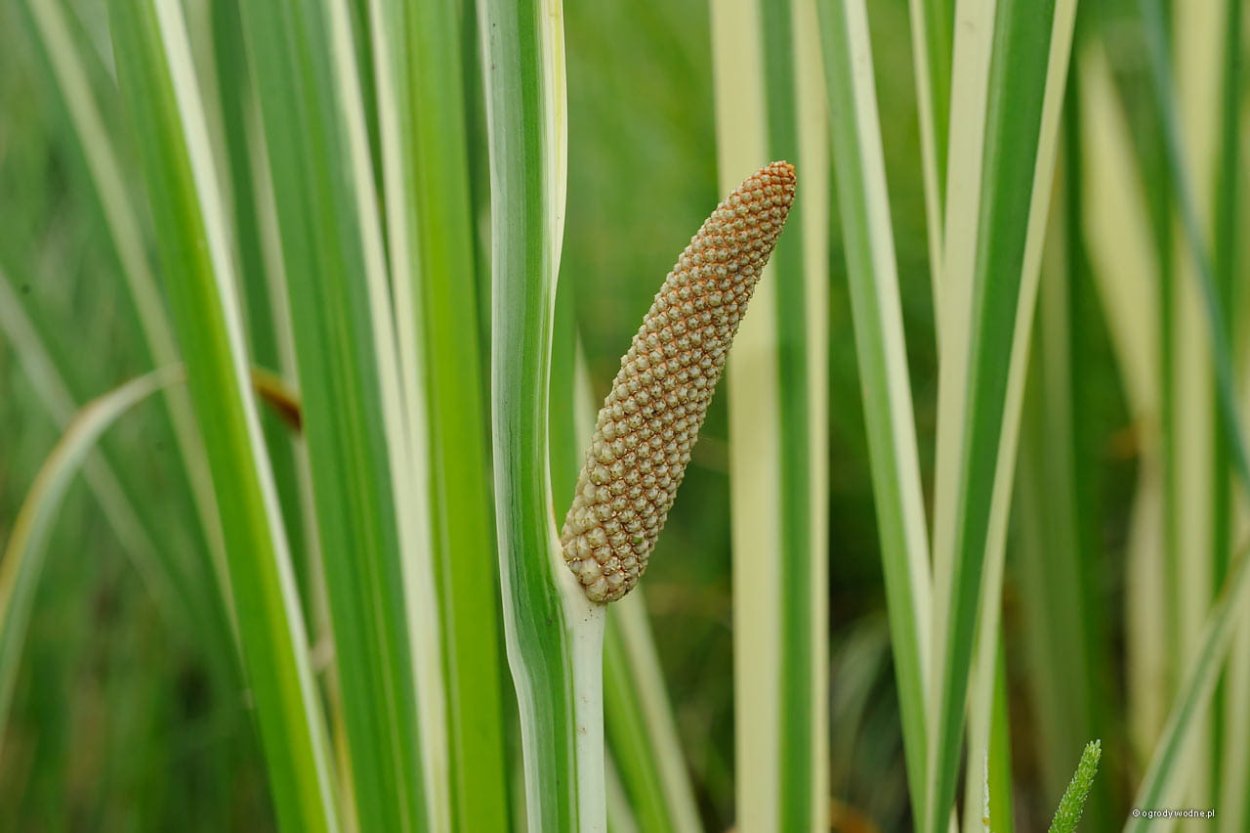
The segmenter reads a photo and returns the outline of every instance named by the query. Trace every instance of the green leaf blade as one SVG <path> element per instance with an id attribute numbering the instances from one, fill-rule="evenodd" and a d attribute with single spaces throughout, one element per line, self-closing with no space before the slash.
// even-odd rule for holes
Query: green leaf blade
<path id="1" fill-rule="evenodd" d="M 442 827 L 447 811 L 440 679 L 436 616 L 427 615 L 434 595 L 419 516 L 424 484 L 413 483 L 414 461 L 405 427 L 402 396 L 363 99 L 349 10 L 340 1 L 306 6 L 242 3 L 244 33 L 255 73 L 273 181 L 292 319 L 317 522 L 323 560 L 356 813 L 361 829 L 419 830 Z"/>
<path id="2" fill-rule="evenodd" d="M 213 180 L 182 22 L 177 7 L 143 2 L 112 5 L 112 25 L 120 76 L 139 134 L 145 141 L 144 162 L 172 308 L 187 367 L 190 391 L 207 448 L 225 536 L 228 564 L 237 605 L 245 665 L 254 696 L 279 819 L 287 830 L 337 830 L 326 750 L 288 555 L 244 360 L 241 328 L 224 250 L 218 197 Z"/>
<path id="3" fill-rule="evenodd" d="M 605 824 L 601 674 L 602 607 L 588 602 L 562 558 L 551 505 L 548 398 L 564 187 L 564 96 L 561 4 L 556 0 L 480 0 L 479 15 L 490 140 L 492 239 L 491 391 L 496 519 L 507 653 L 520 708 L 528 827 L 545 831 L 602 830 Z"/>
<path id="4" fill-rule="evenodd" d="M 738 823 L 745 828 L 813 829 L 824 821 L 829 784 L 826 701 L 828 551 L 825 506 L 827 483 L 827 235 L 828 169 L 815 4 L 806 1 L 711 3 L 719 181 L 726 193 L 751 171 L 778 159 L 795 164 L 796 196 L 789 220 L 738 333 L 727 368 L 735 633 L 735 665 L 737 800 Z"/>
<path id="5" fill-rule="evenodd" d="M 962 63 L 957 43 L 955 59 L 972 83 L 985 84 L 983 104 L 976 89 L 965 89 L 960 103 L 977 121 L 962 126 L 978 134 L 982 148 L 961 148 L 961 158 L 952 160 L 948 194 L 951 204 L 969 210 L 957 225 L 952 212 L 945 251 L 951 268 L 944 273 L 943 349 L 939 396 L 939 446 L 935 525 L 936 601 L 935 686 L 929 691 L 931 731 L 925 830 L 937 833 L 947 825 L 954 796 L 975 652 L 979 651 L 979 716 L 989 715 L 994 647 L 998 625 L 1006 526 L 1038 266 L 1075 6 L 1072 2 L 1018 3 L 1010 0 L 969 11 L 967 49 L 972 50 Z M 990 40 L 977 44 L 977 26 L 989 27 Z M 988 721 L 981 720 L 982 744 L 988 744 Z"/>
<path id="6" fill-rule="evenodd" d="M 893 648 L 900 701 L 909 787 L 916 816 L 923 817 L 927 748 L 925 698 L 929 659 L 928 640 L 922 636 L 932 608 L 928 542 L 893 238 L 876 101 L 866 11 L 862 0 L 824 1 L 819 4 L 830 121 L 854 323 L 875 496 Z"/>
<path id="7" fill-rule="evenodd" d="M 388 6 L 387 51 L 393 65 L 376 73 L 393 72 L 394 102 L 379 94 L 379 108 L 395 107 L 404 158 L 394 161 L 403 171 L 403 195 L 387 194 L 406 227 L 406 246 L 392 245 L 392 252 L 408 251 L 408 264 L 397 265 L 395 279 L 413 284 L 396 293 L 396 305 L 411 304 L 399 316 L 411 315 L 411 333 L 400 327 L 400 337 L 422 340 L 411 347 L 415 362 L 423 358 L 428 437 L 416 440 L 427 443 L 431 478 L 432 536 L 439 580 L 450 742 L 449 746 L 455 827 L 467 831 L 503 828 L 508 809 L 504 759 L 504 737 L 497 587 L 482 578 L 496 575 L 497 561 L 493 542 L 482 359 L 479 351 L 474 248 L 469 189 L 464 86 L 456 82 L 463 67 L 454 6 L 443 2 L 420 2 Z"/>
<path id="8" fill-rule="evenodd" d="M 68 424 L 61 439 L 45 461 L 18 514 L 0 560 L 0 749 L 3 749 L 4 730 L 16 683 L 23 645 L 28 628 L 35 592 L 46 558 L 46 546 L 60 506 L 74 476 L 89 460 L 89 455 L 105 431 L 140 402 L 171 384 L 177 375 L 166 369 L 133 380 L 83 407 Z"/>

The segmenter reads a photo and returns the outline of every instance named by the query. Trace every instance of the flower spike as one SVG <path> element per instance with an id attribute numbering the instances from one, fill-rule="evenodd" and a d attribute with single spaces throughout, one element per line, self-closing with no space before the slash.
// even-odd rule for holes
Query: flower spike
<path id="1" fill-rule="evenodd" d="M 706 220 L 665 280 L 624 358 L 601 411 L 561 536 L 564 558 L 592 601 L 609 602 L 623 597 L 640 579 L 672 505 L 742 315 L 786 221 L 795 194 L 795 173 L 789 162 L 773 162 L 746 179 Z"/>

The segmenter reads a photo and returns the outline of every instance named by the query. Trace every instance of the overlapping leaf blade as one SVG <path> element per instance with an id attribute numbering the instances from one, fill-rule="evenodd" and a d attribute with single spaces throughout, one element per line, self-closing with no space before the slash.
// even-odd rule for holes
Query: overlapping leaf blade
<path id="1" fill-rule="evenodd" d="M 176 330 L 181 343 L 191 396 L 207 449 L 225 537 L 231 587 L 235 596 L 246 671 L 252 690 L 279 819 L 286 828 L 313 831 L 338 829 L 320 709 L 315 692 L 295 585 L 245 362 L 241 320 L 226 245 L 219 193 L 180 8 L 173 4 L 138 2 L 112 5 L 111 21 L 122 89 L 127 96 L 138 136 L 142 137 L 146 177 Z"/>

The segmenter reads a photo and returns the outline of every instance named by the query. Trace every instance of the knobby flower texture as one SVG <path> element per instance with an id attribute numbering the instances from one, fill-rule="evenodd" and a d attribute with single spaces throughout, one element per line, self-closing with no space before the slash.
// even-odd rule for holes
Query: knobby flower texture
<path id="1" fill-rule="evenodd" d="M 665 280 L 622 362 L 599 417 L 561 537 L 564 558 L 593 602 L 619 600 L 635 586 L 643 574 L 689 463 L 691 452 L 745 309 L 786 221 L 795 193 L 795 172 L 788 162 L 773 162 L 746 179 L 706 220 Z"/>

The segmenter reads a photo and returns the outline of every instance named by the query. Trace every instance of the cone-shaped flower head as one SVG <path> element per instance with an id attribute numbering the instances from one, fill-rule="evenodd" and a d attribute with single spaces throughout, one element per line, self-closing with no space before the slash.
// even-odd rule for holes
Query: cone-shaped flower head
<path id="1" fill-rule="evenodd" d="M 593 601 L 606 602 L 621 598 L 639 581 L 676 495 L 739 323 L 788 215 L 795 191 L 794 167 L 785 162 L 775 162 L 748 177 L 707 219 L 665 280 L 630 347 L 601 411 L 561 536 L 565 560 Z"/>

